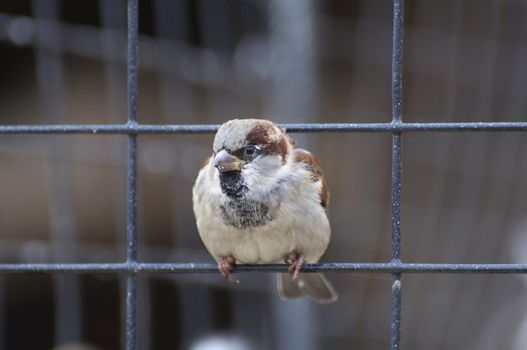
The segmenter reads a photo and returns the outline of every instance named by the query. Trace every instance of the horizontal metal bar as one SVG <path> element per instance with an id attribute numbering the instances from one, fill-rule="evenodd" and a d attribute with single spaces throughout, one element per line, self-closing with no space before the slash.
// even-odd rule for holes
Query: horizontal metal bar
<path id="1" fill-rule="evenodd" d="M 476 132 L 517 131 L 527 131 L 527 122 L 485 122 L 453 123 L 406 123 L 398 122 L 396 123 L 334 123 L 320 124 L 316 123 L 310 124 L 281 124 L 287 131 L 296 133 L 305 132 L 363 132 L 367 133 L 418 132 Z M 0 125 L 0 134 L 195 134 L 214 133 L 220 125 L 171 125 L 95 124 L 93 125 Z"/>
<path id="2" fill-rule="evenodd" d="M 0 134 L 153 134 L 188 133 L 192 134 L 203 133 L 213 133 L 218 129 L 219 125 L 149 125 L 127 124 L 95 124 L 93 125 L 8 125 L 0 126 Z"/>
<path id="3" fill-rule="evenodd" d="M 150 274 L 160 273 L 164 274 L 189 273 L 217 273 L 217 265 L 209 263 L 82 263 L 70 263 L 66 264 L 56 263 L 24 263 L 22 264 L 0 264 L 0 273 L 127 273 Z M 355 272 L 388 273 L 463 273 L 486 274 L 527 274 L 527 264 L 439 264 L 403 263 L 393 262 L 391 263 L 329 263 L 307 264 L 302 267 L 302 272 Z M 234 272 L 286 272 L 289 266 L 282 264 L 264 264 L 260 265 L 236 265 Z"/>

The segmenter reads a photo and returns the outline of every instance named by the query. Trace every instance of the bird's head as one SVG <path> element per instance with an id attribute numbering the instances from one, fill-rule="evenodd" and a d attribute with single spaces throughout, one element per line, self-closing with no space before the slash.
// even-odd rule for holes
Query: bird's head
<path id="1" fill-rule="evenodd" d="M 214 153 L 212 163 L 217 170 L 223 192 L 232 197 L 242 196 L 245 192 L 255 189 L 264 191 L 270 188 L 280 177 L 288 161 L 288 158 L 292 151 L 292 147 L 288 137 L 283 130 L 271 121 L 259 119 L 236 119 L 227 122 L 218 129 L 214 140 L 213 149 Z"/>

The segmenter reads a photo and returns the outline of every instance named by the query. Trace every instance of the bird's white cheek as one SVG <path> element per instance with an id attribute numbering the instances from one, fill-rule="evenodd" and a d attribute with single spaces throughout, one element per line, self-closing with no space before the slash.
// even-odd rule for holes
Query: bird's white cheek
<path id="1" fill-rule="evenodd" d="M 277 156 L 267 156 L 256 160 L 245 167 L 242 171 L 245 182 L 249 189 L 259 191 L 266 191 L 276 186 L 277 181 L 282 178 L 286 177 L 292 173 L 289 164 L 283 165 L 279 157 Z"/>

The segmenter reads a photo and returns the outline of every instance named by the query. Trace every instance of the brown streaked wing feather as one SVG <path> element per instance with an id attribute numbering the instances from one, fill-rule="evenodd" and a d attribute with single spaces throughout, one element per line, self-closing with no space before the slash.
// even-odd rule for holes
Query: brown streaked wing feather
<path id="1" fill-rule="evenodd" d="M 322 207 L 326 209 L 329 203 L 329 191 L 326 183 L 323 176 L 322 171 L 320 164 L 313 154 L 305 150 L 297 147 L 294 151 L 294 158 L 297 163 L 302 163 L 306 164 L 312 173 L 312 177 L 313 181 L 320 181 L 322 186 L 320 192 L 320 200 Z"/>
<path id="2" fill-rule="evenodd" d="M 326 181 L 323 179 L 322 178 L 321 184 L 322 184 L 320 196 L 321 200 L 321 204 L 324 209 L 327 209 L 327 207 L 329 204 L 330 195 L 329 190 L 327 186 Z"/>
<path id="3" fill-rule="evenodd" d="M 295 140 L 288 135 L 290 144 L 291 144 L 294 149 L 300 148 L 299 147 L 299 146 L 296 140 Z M 285 131 L 283 128 L 282 131 L 283 129 L 285 133 Z"/>

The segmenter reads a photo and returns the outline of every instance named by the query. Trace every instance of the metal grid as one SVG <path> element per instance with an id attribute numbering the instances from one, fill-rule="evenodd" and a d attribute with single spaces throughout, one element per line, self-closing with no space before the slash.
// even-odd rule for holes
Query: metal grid
<path id="1" fill-rule="evenodd" d="M 379 132 L 392 134 L 392 188 L 391 211 L 392 259 L 389 263 L 332 263 L 310 264 L 303 267 L 304 272 L 328 271 L 337 272 L 366 272 L 387 273 L 392 275 L 392 298 L 391 349 L 399 349 L 401 341 L 401 278 L 403 273 L 483 273 L 488 274 L 527 273 L 527 264 L 433 264 L 403 263 L 401 257 L 401 194 L 402 172 L 402 135 L 406 132 L 460 132 L 527 131 L 527 122 L 440 123 L 404 123 L 402 107 L 404 12 L 404 0 L 393 0 L 392 94 L 392 123 L 332 124 L 282 124 L 290 132 Z M 0 273 L 112 273 L 126 276 L 126 349 L 136 349 L 137 295 L 137 274 L 174 273 L 216 273 L 218 268 L 213 264 L 177 263 L 142 263 L 138 261 L 137 199 L 137 135 L 142 134 L 185 134 L 214 133 L 219 125 L 139 125 L 137 111 L 138 85 L 138 0 L 128 0 L 128 123 L 123 125 L 8 125 L 0 126 L 0 134 L 124 134 L 128 136 L 127 175 L 127 256 L 126 262 L 105 264 L 0 264 Z M 238 265 L 235 272 L 286 272 L 287 265 Z"/>

